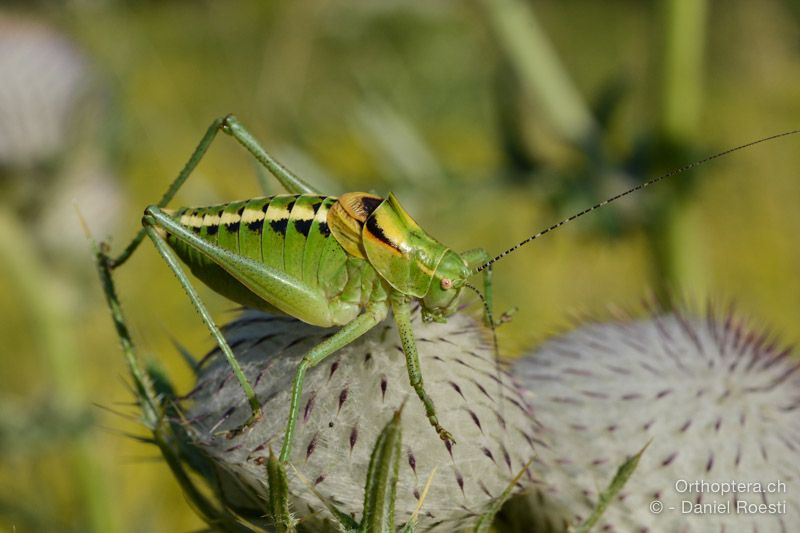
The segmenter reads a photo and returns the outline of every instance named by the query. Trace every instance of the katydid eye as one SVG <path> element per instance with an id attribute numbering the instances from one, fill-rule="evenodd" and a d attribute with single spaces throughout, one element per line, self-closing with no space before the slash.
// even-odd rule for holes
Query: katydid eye
<path id="1" fill-rule="evenodd" d="M 441 288 L 445 290 L 451 289 L 453 285 L 452 281 L 448 278 L 442 278 L 441 283 Z"/>

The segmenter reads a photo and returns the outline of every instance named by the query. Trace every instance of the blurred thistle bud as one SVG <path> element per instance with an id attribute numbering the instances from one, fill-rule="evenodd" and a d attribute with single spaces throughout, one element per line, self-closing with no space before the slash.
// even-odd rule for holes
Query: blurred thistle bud
<path id="1" fill-rule="evenodd" d="M 560 531 L 585 519 L 597 503 L 598 494 L 620 462 L 650 442 L 635 472 L 602 517 L 598 527 L 604 531 L 800 531 L 800 378 L 798 358 L 767 335 L 751 330 L 730 312 L 720 318 L 710 311 L 703 320 L 674 312 L 646 320 L 588 324 L 545 343 L 534 353 L 515 363 L 514 373 L 529 393 L 540 427 L 537 435 L 542 441 L 533 469 L 546 482 L 532 490 L 526 500 L 541 531 Z"/>
<path id="2" fill-rule="evenodd" d="M 4 73 L 0 82 L 0 164 L 18 171 L 34 169 L 46 165 L 61 156 L 70 140 L 70 130 L 81 102 L 88 94 L 90 85 L 88 65 L 78 50 L 66 37 L 39 21 L 3 14 L 0 18 L 0 69 Z"/>
<path id="3" fill-rule="evenodd" d="M 402 450 L 394 508 L 397 525 L 408 521 L 422 501 L 417 524 L 422 530 L 437 526 L 453 531 L 474 524 L 501 495 L 535 454 L 531 412 L 507 373 L 499 371 L 485 333 L 474 319 L 456 313 L 446 324 L 424 324 L 415 311 L 413 322 L 425 387 L 434 402 L 442 425 L 452 433 L 457 443 L 446 445 L 428 422 L 421 402 L 411 387 L 397 331 L 390 319 L 307 372 L 291 458 L 288 473 L 292 510 L 303 525 L 330 516 L 321 499 L 333 504 L 343 513 L 361 521 L 367 472 L 378 435 L 402 406 Z M 225 487 L 217 492 L 223 506 L 239 516 L 263 516 L 267 491 L 267 464 L 271 449 L 277 453 L 282 443 L 288 414 L 292 379 L 303 354 L 336 331 L 313 327 L 287 317 L 248 312 L 225 328 L 225 334 L 263 405 L 264 417 L 242 432 L 232 431 L 247 420 L 251 411 L 224 357 L 214 350 L 199 366 L 197 385 L 184 401 L 187 422 L 184 430 L 192 448 L 201 450 L 213 466 L 212 486 Z M 518 487 L 531 478 L 526 472 Z"/>
<path id="4" fill-rule="evenodd" d="M 77 204 L 88 224 L 100 234 L 112 233 L 120 208 L 120 190 L 109 164 L 107 120 L 107 91 L 87 58 L 73 41 L 53 27 L 37 19 L 0 12 L 0 161 L 0 208 L 6 209 L 24 224 L 26 235 L 32 235 L 40 249 L 48 255 L 48 261 L 79 262 L 81 271 L 85 270 L 85 237 L 72 204 Z"/>

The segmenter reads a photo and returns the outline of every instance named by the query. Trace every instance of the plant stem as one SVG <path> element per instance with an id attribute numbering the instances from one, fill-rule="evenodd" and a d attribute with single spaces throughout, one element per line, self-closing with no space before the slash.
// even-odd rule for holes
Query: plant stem
<path id="1" fill-rule="evenodd" d="M 43 355 L 43 374 L 48 373 L 51 379 L 51 393 L 62 417 L 75 417 L 86 406 L 82 384 L 80 355 L 71 332 L 71 313 L 63 300 L 58 297 L 60 290 L 58 281 L 48 270 L 36 252 L 33 240 L 27 237 L 28 233 L 16 217 L 4 209 L 0 209 L 0 262 L 9 272 L 10 278 L 15 280 L 15 287 L 20 295 L 19 301 L 34 321 L 33 331 L 37 332 L 38 351 Z M 83 432 L 74 443 L 74 449 L 64 459 L 76 482 L 75 487 L 86 507 L 88 527 L 90 531 L 111 532 L 120 530 L 112 512 L 114 506 L 109 501 L 112 493 L 105 482 L 103 469 L 97 460 L 91 435 Z"/>
<path id="2" fill-rule="evenodd" d="M 549 114 L 550 121 L 560 135 L 570 142 L 584 149 L 593 146 L 598 133 L 597 124 L 579 92 L 572 82 L 540 24 L 530 4 L 522 0 L 481 0 L 496 35 L 520 80 L 529 98 L 540 103 L 542 108 Z"/>
<path id="3" fill-rule="evenodd" d="M 707 13 L 707 0 L 670 0 L 662 4 L 662 16 L 665 29 L 662 64 L 663 87 L 660 123 L 661 132 L 664 137 L 673 141 L 691 142 L 697 134 L 702 103 L 704 64 L 705 32 Z"/>
<path id="4" fill-rule="evenodd" d="M 682 154 L 696 142 L 702 104 L 704 64 L 705 32 L 708 5 L 706 0 L 669 0 L 663 4 L 661 13 L 664 29 L 662 51 L 662 86 L 658 136 L 667 155 Z M 702 267 L 705 247 L 696 234 L 696 229 L 687 216 L 687 193 L 675 192 L 663 210 L 662 215 L 649 233 L 659 297 L 669 299 L 669 292 L 680 286 L 697 294 L 703 294 L 708 285 L 705 272 Z"/>

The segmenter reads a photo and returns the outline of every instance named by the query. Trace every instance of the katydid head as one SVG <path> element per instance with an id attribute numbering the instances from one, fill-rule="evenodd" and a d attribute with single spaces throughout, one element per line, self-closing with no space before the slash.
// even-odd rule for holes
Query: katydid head
<path id="1" fill-rule="evenodd" d="M 432 281 L 427 292 L 422 299 L 422 316 L 425 321 L 445 322 L 446 318 L 456 312 L 460 294 L 464 287 L 466 280 L 471 273 L 468 265 L 459 255 L 451 250 L 447 250 L 441 261 L 434 272 Z"/>

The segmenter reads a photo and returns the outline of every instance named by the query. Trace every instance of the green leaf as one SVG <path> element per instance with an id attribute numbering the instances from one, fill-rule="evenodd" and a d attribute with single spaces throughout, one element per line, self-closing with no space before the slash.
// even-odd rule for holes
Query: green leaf
<path id="1" fill-rule="evenodd" d="M 403 533 L 413 533 L 418 517 L 431 486 L 438 467 L 434 467 L 429 476 L 423 489 L 416 508 L 403 529 Z"/>
<path id="2" fill-rule="evenodd" d="M 200 369 L 200 365 L 196 358 L 185 347 L 176 340 L 172 338 L 172 342 L 176 349 L 179 353 L 184 361 L 187 365 L 192 371 L 195 376 L 199 375 Z"/>
<path id="3" fill-rule="evenodd" d="M 549 121 L 561 136 L 579 146 L 585 146 L 597 136 L 597 124 L 586 105 L 580 92 L 574 84 L 538 18 L 531 2 L 523 0 L 483 0 L 482 4 L 501 50 L 521 81 L 524 92 L 533 101 L 539 102 L 549 113 Z"/>
<path id="4" fill-rule="evenodd" d="M 359 523 L 349 515 L 341 511 L 327 498 L 320 493 L 310 481 L 306 478 L 292 465 L 295 475 L 306 485 L 307 489 L 315 495 L 323 504 L 338 522 L 341 530 L 348 532 L 358 531 L 359 527 Z"/>
<path id="5" fill-rule="evenodd" d="M 639 452 L 624 462 L 618 469 L 616 474 L 607 488 L 604 492 L 600 494 L 598 502 L 592 513 L 583 524 L 579 525 L 574 531 L 576 533 L 588 533 L 597 523 L 608 506 L 618 494 L 633 473 L 637 466 L 642 455 L 650 444 L 649 441 Z"/>
<path id="6" fill-rule="evenodd" d="M 474 533 L 484 533 L 488 531 L 491 526 L 495 516 L 513 492 L 514 488 L 525 472 L 530 466 L 534 459 L 530 459 L 509 483 L 501 495 L 492 502 L 489 508 L 479 519 L 474 529 Z"/>
<path id="7" fill-rule="evenodd" d="M 400 421 L 402 406 L 393 416 L 391 421 L 384 428 L 378 438 L 373 450 L 370 461 L 365 489 L 365 499 L 363 517 L 360 530 L 364 532 L 375 533 L 381 532 L 394 533 L 394 510 L 400 460 L 402 436 Z"/>
<path id="8" fill-rule="evenodd" d="M 283 464 L 281 464 L 270 447 L 270 453 L 267 465 L 267 470 L 269 490 L 269 511 L 275 525 L 276 531 L 283 533 L 283 532 L 294 531 L 295 522 L 289 511 L 289 506 L 288 497 L 289 493 L 288 482 L 285 469 Z"/>

